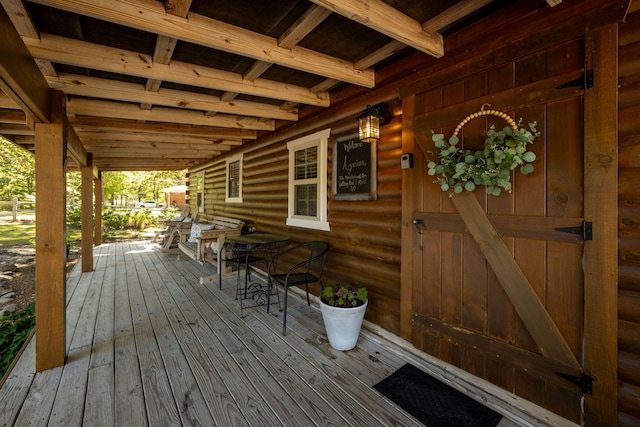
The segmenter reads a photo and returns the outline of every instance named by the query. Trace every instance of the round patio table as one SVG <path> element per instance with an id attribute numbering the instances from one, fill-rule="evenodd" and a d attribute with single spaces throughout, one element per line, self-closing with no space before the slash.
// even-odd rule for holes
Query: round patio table
<path id="1" fill-rule="evenodd" d="M 266 305 L 266 290 L 263 284 L 259 282 L 251 282 L 249 265 L 263 261 L 267 267 L 267 258 L 276 253 L 282 248 L 286 246 L 290 243 L 290 237 L 285 235 L 257 232 L 235 236 L 230 236 L 225 239 L 224 246 L 225 251 L 232 254 L 230 258 L 223 260 L 237 267 L 236 299 L 240 299 L 241 317 L 244 317 L 243 310 L 247 308 Z M 240 267 L 244 265 L 245 273 L 244 287 L 242 286 L 240 274 Z M 249 306 L 245 306 L 244 302 L 249 299 L 253 300 L 253 305 Z M 220 270 L 220 288 L 222 283 L 222 273 Z"/>

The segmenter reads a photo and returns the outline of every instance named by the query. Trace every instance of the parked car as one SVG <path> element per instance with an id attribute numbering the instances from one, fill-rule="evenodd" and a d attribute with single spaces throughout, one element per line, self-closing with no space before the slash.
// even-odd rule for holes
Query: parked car
<path id="1" fill-rule="evenodd" d="M 163 203 L 159 203 L 155 201 L 151 200 L 146 200 L 141 202 L 140 202 L 138 206 L 141 208 L 150 208 L 163 207 L 164 205 Z"/>

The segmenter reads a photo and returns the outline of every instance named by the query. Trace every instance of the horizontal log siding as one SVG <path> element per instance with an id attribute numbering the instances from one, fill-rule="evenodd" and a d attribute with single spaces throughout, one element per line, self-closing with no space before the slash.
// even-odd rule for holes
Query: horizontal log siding
<path id="1" fill-rule="evenodd" d="M 619 418 L 619 427 L 640 425 L 640 339 L 640 257 L 640 214 L 638 208 L 640 204 L 640 123 L 637 118 L 640 113 L 640 62 L 638 58 L 640 51 L 640 11 L 634 11 L 619 27 L 619 182 L 618 195 L 619 217 L 618 225 L 619 247 L 619 292 L 618 296 L 619 336 L 618 342 Z"/>
<path id="2" fill-rule="evenodd" d="M 369 201 L 328 200 L 328 219 L 331 225 L 331 232 L 325 232 L 286 226 L 288 203 L 288 158 L 287 142 L 309 133 L 331 127 L 331 139 L 347 136 L 356 133 L 356 118 L 367 104 L 390 99 L 370 99 L 359 104 L 336 109 L 336 121 L 326 120 L 318 127 L 296 124 L 301 129 L 280 132 L 279 136 L 257 141 L 243 147 L 243 203 L 225 203 L 225 162 L 224 158 L 199 167 L 191 173 L 205 172 L 205 212 L 200 215 L 204 219 L 210 219 L 214 214 L 238 218 L 261 231 L 287 234 L 292 237 L 292 243 L 313 240 L 326 240 L 331 246 L 325 272 L 325 283 L 341 281 L 359 281 L 370 290 L 370 303 L 365 318 L 395 333 L 399 333 L 400 268 L 401 171 L 400 166 L 402 122 L 400 109 L 401 103 L 397 98 L 391 103 L 396 115 L 391 122 L 382 128 L 382 136 L 377 145 L 377 181 L 378 199 Z M 330 140 L 328 162 L 328 195 L 331 187 L 332 149 Z M 195 188 L 191 187 L 189 192 L 195 195 Z M 319 286 L 312 289 L 317 295 Z"/>

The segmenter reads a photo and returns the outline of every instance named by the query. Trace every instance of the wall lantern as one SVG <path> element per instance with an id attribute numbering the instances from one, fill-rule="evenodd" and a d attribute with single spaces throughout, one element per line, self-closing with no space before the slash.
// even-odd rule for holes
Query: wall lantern
<path id="1" fill-rule="evenodd" d="M 386 124 L 390 121 L 391 117 L 390 109 L 388 103 L 384 102 L 373 106 L 369 105 L 358 119 L 358 132 L 360 141 L 367 142 L 367 143 L 376 142 L 380 137 L 380 126 Z"/>

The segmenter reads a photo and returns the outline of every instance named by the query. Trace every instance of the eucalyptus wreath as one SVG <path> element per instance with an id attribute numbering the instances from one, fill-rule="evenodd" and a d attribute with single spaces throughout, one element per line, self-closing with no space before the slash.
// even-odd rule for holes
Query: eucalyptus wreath
<path id="1" fill-rule="evenodd" d="M 446 142 L 444 134 L 435 134 L 431 137 L 439 151 L 435 153 L 439 158 L 438 162 L 432 161 L 428 162 L 428 175 L 437 177 L 436 181 L 445 192 L 453 188 L 453 193 L 460 193 L 465 190 L 472 191 L 479 185 L 486 185 L 488 194 L 497 196 L 501 194 L 502 189 L 511 192 L 511 172 L 519 168 L 520 172 L 525 175 L 534 171 L 532 163 L 536 158 L 535 152 L 527 151 L 527 147 L 539 134 L 536 129 L 537 122 L 529 123 L 529 130 L 521 126 L 522 118 L 515 126 L 507 126 L 496 132 L 494 124 L 489 128 L 483 149 L 475 151 L 469 150 L 464 150 L 458 146 L 459 142 L 457 131 Z"/>

